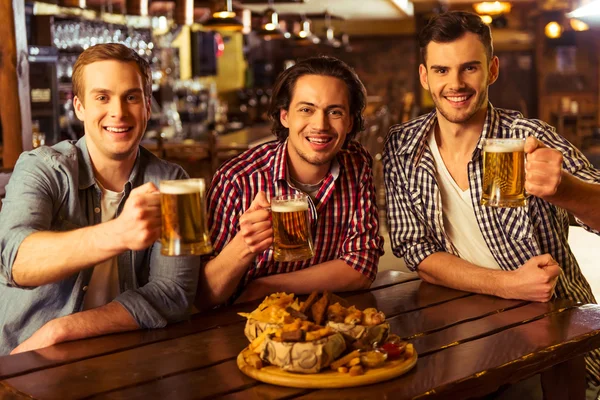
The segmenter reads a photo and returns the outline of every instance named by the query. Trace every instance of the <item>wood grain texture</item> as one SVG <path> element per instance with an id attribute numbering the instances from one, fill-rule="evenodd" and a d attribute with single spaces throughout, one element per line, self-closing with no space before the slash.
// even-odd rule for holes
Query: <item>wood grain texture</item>
<path id="1" fill-rule="evenodd" d="M 541 319 L 472 341 L 457 345 L 429 355 L 421 355 L 415 368 L 409 373 L 398 379 L 365 388 L 343 389 L 334 392 L 325 390 L 312 392 L 298 398 L 305 399 L 326 399 L 334 396 L 347 399 L 380 398 L 408 399 L 427 395 L 432 398 L 466 398 L 484 395 L 495 391 L 501 383 L 513 383 L 600 346 L 600 307 L 587 305 L 579 308 L 574 308 L 550 315 Z"/>
<path id="2" fill-rule="evenodd" d="M 151 398 L 173 398 L 182 399 L 223 397 L 232 399 L 247 398 L 409 398 L 425 395 L 462 398 L 484 395 L 493 391 L 501 384 L 512 383 L 555 366 L 558 372 L 571 368 L 574 375 L 581 377 L 576 371 L 577 361 L 571 361 L 590 349 L 600 347 L 600 306 L 575 306 L 572 302 L 530 303 L 470 294 L 417 281 L 408 280 L 403 283 L 348 295 L 347 300 L 360 308 L 375 307 L 386 311 L 392 331 L 410 339 L 419 353 L 419 359 L 414 369 L 399 378 L 365 387 L 332 391 L 309 391 L 302 389 L 281 388 L 259 383 L 245 376 L 236 365 L 236 356 L 248 343 L 243 333 L 244 319 L 237 315 L 237 311 L 251 311 L 259 302 L 238 305 L 196 315 L 190 321 L 153 331 L 142 331 L 79 341 L 21 355 L 0 358 L 0 373 L 14 372 L 1 382 L 10 392 L 44 399 L 81 398 L 134 399 Z"/>
<path id="3" fill-rule="evenodd" d="M 149 344 L 175 339 L 219 327 L 245 323 L 245 319 L 236 313 L 241 312 L 249 312 L 255 308 L 261 301 L 256 301 L 248 303 L 239 304 L 202 313 L 193 315 L 190 320 L 172 325 L 164 329 L 136 331 L 87 339 L 82 347 L 82 341 L 64 343 L 47 348 L 11 356 L 0 356 L 0 379 L 5 379 L 37 370 L 42 369 L 109 354 Z M 389 270 L 381 272 L 370 290 L 378 290 L 382 288 L 387 288 L 395 284 L 403 287 L 395 289 L 400 292 L 408 292 L 402 297 L 413 297 L 413 291 L 418 289 L 418 285 L 406 286 L 400 284 L 418 279 L 414 274 L 403 273 L 398 271 Z M 341 294 L 345 296 L 360 296 L 360 294 Z M 412 307 L 419 307 L 423 304 L 412 304 Z M 438 301 L 437 297 L 432 300 Z"/>

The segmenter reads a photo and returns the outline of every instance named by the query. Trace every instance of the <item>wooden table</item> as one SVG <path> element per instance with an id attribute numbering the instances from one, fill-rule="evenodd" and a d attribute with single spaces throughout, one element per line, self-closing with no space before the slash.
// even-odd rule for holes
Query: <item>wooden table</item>
<path id="1" fill-rule="evenodd" d="M 334 391 L 297 389 L 262 384 L 242 374 L 236 366 L 236 356 L 248 344 L 243 332 L 245 320 L 235 313 L 253 309 L 257 303 L 237 305 L 208 313 L 194 315 L 191 320 L 158 330 L 139 331 L 72 342 L 14 356 L 0 357 L 0 399 L 40 398 L 47 399 L 91 398 L 96 399 L 187 399 L 214 398 L 239 399 L 272 399 L 381 398 L 400 399 L 417 397 L 462 398 L 485 395 L 506 383 L 513 383 L 543 371 L 543 380 L 550 398 L 571 399 L 566 391 L 583 396 L 584 384 L 582 354 L 600 346 L 600 307 L 593 305 L 575 305 L 569 302 L 532 303 L 471 294 L 424 283 L 413 274 L 386 271 L 381 273 L 372 289 L 344 296 L 359 308 L 375 306 L 388 316 L 392 331 L 412 342 L 419 353 L 418 363 L 412 371 L 394 380 L 368 386 Z"/>

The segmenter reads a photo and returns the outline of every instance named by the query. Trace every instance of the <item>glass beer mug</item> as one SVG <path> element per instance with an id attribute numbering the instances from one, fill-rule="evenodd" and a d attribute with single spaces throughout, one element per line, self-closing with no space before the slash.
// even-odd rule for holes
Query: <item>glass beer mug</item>
<path id="1" fill-rule="evenodd" d="M 481 201 L 482 205 L 493 207 L 520 207 L 525 206 L 527 197 L 524 186 L 525 182 L 525 154 L 524 152 L 525 138 L 509 138 L 505 139 L 497 138 L 492 139 L 483 139 L 483 189 Z"/>
<path id="2" fill-rule="evenodd" d="M 212 251 L 212 247 L 207 228 L 205 201 L 205 179 L 184 179 L 182 180 L 171 180 L 161 181 L 159 190 L 161 201 L 162 226 L 161 241 L 162 246 L 161 253 L 166 256 L 182 256 L 208 254 Z"/>
<path id="3" fill-rule="evenodd" d="M 274 256 L 275 261 L 283 262 L 300 261 L 308 259 L 314 256 L 314 252 L 309 219 L 308 196 L 303 194 L 294 194 L 292 195 L 283 195 L 272 198 L 271 203 L 272 222 L 274 238 L 273 242 Z"/>

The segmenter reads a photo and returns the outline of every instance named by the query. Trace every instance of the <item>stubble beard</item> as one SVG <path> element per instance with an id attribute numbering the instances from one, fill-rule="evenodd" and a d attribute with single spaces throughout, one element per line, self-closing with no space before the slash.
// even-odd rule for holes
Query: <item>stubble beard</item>
<path id="1" fill-rule="evenodd" d="M 441 97 L 436 97 L 430 92 L 431 95 L 437 110 L 447 121 L 457 124 L 461 123 L 465 123 L 472 119 L 479 111 L 487 101 L 487 87 L 484 92 L 480 92 L 477 96 L 475 107 L 469 112 L 465 115 L 453 116 L 446 112 L 442 106 L 443 101 Z"/>

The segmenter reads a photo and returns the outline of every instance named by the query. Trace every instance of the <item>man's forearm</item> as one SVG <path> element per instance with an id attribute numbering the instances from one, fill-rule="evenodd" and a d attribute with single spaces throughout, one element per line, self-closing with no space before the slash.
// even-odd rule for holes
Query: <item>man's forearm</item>
<path id="1" fill-rule="evenodd" d="M 139 329 L 139 325 L 125 308 L 119 303 L 114 301 L 101 307 L 69 315 L 56 320 L 61 326 L 61 335 L 56 343 L 75 340 L 107 334 Z"/>
<path id="2" fill-rule="evenodd" d="M 420 278 L 427 282 L 460 290 L 477 293 L 506 297 L 504 290 L 504 276 L 507 272 L 500 270 L 486 268 L 474 265 L 451 254 L 443 252 L 437 252 L 424 259 L 419 266 L 418 271 Z"/>
<path id="3" fill-rule="evenodd" d="M 46 231 L 34 233 L 27 237 L 21 244 L 12 268 L 12 275 L 16 283 L 22 286 L 38 286 L 58 281 L 74 274 L 81 270 L 97 264 L 121 253 L 127 249 L 115 237 L 112 227 L 113 221 L 67 232 L 50 232 Z"/>
<path id="4" fill-rule="evenodd" d="M 600 195 L 600 184 L 595 184 L 584 181 L 564 171 L 563 171 L 560 185 L 557 190 L 556 194 L 544 199 L 557 206 L 565 209 L 595 230 L 600 230 Z"/>
<path id="5" fill-rule="evenodd" d="M 258 279 L 250 283 L 247 290 L 248 293 L 244 292 L 242 296 L 242 301 L 248 301 L 261 298 L 275 292 L 291 292 L 297 294 L 308 294 L 315 290 L 321 292 L 325 290 L 333 292 L 338 292 L 364 289 L 370 287 L 372 282 L 364 275 L 354 269 L 342 260 L 333 260 L 327 262 L 312 266 L 308 268 L 294 272 L 277 274 Z"/>
<path id="6" fill-rule="evenodd" d="M 55 319 L 50 321 L 44 325 L 30 337 L 13 350 L 10 354 L 15 354 L 38 349 L 64 342 L 87 338 L 107 334 L 132 330 L 139 329 L 139 326 L 129 312 L 120 304 L 116 302 L 112 302 L 101 307 L 73 314 Z"/>
<path id="7" fill-rule="evenodd" d="M 199 310 L 203 310 L 208 309 L 225 302 L 232 296 L 245 273 L 256 256 L 255 254 L 249 252 L 241 237 L 237 235 L 225 246 L 218 256 L 209 261 L 201 268 L 195 304 Z"/>

